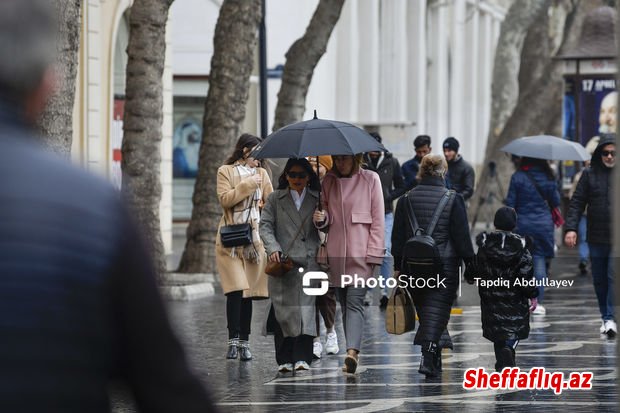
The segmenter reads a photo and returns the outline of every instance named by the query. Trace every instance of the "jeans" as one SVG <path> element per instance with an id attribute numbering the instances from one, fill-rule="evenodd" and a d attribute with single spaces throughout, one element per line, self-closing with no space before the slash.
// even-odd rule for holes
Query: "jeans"
<path id="1" fill-rule="evenodd" d="M 394 219 L 393 212 L 385 213 L 385 245 L 386 251 L 385 256 L 382 263 L 380 273 L 385 279 L 392 277 L 393 273 L 393 257 L 391 254 L 391 236 L 393 227 Z M 382 293 L 382 295 L 387 296 L 388 292 L 387 286 L 384 286 Z"/>
<path id="2" fill-rule="evenodd" d="M 614 320 L 614 275 L 611 252 L 612 248 L 611 244 L 605 244 L 589 243 L 592 276 L 594 287 L 598 302 L 601 315 L 603 320 Z"/>
<path id="3" fill-rule="evenodd" d="M 582 216 L 579 222 L 578 229 L 578 247 L 580 259 L 581 262 L 587 261 L 589 257 L 589 252 L 588 243 L 586 242 L 587 228 L 587 216 Z"/>
<path id="4" fill-rule="evenodd" d="M 546 269 L 546 258 L 543 256 L 538 256 L 534 255 L 533 258 L 533 267 L 535 279 L 539 281 L 543 280 L 547 278 Z M 539 285 L 538 289 L 539 293 L 538 298 L 538 303 L 542 303 L 544 296 L 544 287 Z"/>

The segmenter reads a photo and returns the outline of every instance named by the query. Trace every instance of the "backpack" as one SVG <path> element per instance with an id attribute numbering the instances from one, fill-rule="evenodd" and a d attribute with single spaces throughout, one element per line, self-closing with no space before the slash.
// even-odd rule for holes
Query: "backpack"
<path id="1" fill-rule="evenodd" d="M 450 190 L 444 194 L 434 212 L 428 227 L 426 230 L 420 227 L 415 216 L 411 202 L 407 194 L 405 201 L 409 220 L 412 230 L 413 236 L 407 240 L 403 248 L 402 256 L 401 269 L 404 274 L 418 278 L 430 278 L 442 273 L 442 266 L 439 249 L 432 235 L 440 216 L 455 191 Z"/>

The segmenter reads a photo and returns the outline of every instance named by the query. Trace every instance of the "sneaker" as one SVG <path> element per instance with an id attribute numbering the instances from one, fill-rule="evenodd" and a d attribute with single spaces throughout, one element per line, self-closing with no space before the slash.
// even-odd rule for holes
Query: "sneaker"
<path id="1" fill-rule="evenodd" d="M 546 315 L 546 311 L 545 307 L 544 307 L 540 304 L 538 304 L 536 308 L 532 313 L 532 314 L 537 315 Z"/>
<path id="2" fill-rule="evenodd" d="M 323 348 L 323 347 L 320 341 L 314 341 L 313 346 L 313 357 L 316 359 L 320 359 L 322 354 Z"/>
<path id="3" fill-rule="evenodd" d="M 310 366 L 304 361 L 297 361 L 295 364 L 294 368 L 296 371 L 305 370 L 310 370 Z"/>
<path id="4" fill-rule="evenodd" d="M 587 261 L 580 261 L 579 265 L 580 275 L 584 276 L 588 274 L 587 265 Z"/>
<path id="5" fill-rule="evenodd" d="M 325 348 L 327 354 L 338 354 L 339 351 L 338 340 L 335 330 L 334 332 L 327 333 L 326 339 Z"/>
<path id="6" fill-rule="evenodd" d="M 605 328 L 605 332 L 609 338 L 614 338 L 617 334 L 617 326 L 615 321 L 613 320 L 606 320 L 604 323 Z"/>
<path id="7" fill-rule="evenodd" d="M 389 300 L 387 296 L 382 296 L 381 300 L 380 301 L 380 309 L 384 309 L 388 307 L 387 306 Z"/>
<path id="8" fill-rule="evenodd" d="M 293 364 L 291 363 L 287 363 L 279 365 L 278 371 L 284 373 L 293 371 Z"/>
<path id="9" fill-rule="evenodd" d="M 599 330 L 600 332 L 600 334 L 606 334 L 606 327 L 605 323 L 606 324 L 604 320 L 603 319 L 601 326 Z"/>

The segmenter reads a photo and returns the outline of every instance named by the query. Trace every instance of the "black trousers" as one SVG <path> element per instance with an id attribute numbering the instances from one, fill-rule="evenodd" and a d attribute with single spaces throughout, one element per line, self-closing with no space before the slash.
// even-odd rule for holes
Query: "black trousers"
<path id="1" fill-rule="evenodd" d="M 226 312 L 228 325 L 229 339 L 238 338 L 241 340 L 248 340 L 249 336 L 252 316 L 252 298 L 243 298 L 243 291 L 234 291 L 227 294 Z"/>
<path id="2" fill-rule="evenodd" d="M 284 337 L 283 333 L 274 313 L 273 307 L 270 308 L 269 319 L 268 323 L 273 330 L 274 334 L 274 342 L 276 357 L 276 361 L 278 365 L 289 363 L 293 364 L 298 361 L 304 361 L 309 364 L 312 362 L 313 356 L 313 341 L 314 337 L 309 335 L 302 335 L 295 337 Z"/>

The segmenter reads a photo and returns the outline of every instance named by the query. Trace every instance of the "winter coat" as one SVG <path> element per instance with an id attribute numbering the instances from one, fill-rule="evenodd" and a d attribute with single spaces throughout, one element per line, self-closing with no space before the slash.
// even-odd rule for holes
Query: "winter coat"
<path id="1" fill-rule="evenodd" d="M 454 193 L 452 197 L 441 214 L 432 236 L 439 248 L 443 269 L 440 279 L 445 277 L 445 288 L 414 288 L 410 291 L 420 317 L 420 326 L 416 335 L 414 343 L 420 345 L 427 341 L 438 341 L 447 326 L 452 305 L 456 296 L 459 279 L 458 267 L 463 259 L 469 261 L 474 255 L 473 248 L 470 237 L 466 211 L 462 195 Z M 405 196 L 401 197 L 397 204 L 392 235 L 392 253 L 394 257 L 394 267 L 396 271 L 401 271 L 402 252 L 406 241 L 414 235 L 409 221 L 405 202 L 411 202 L 415 216 L 421 228 L 427 228 L 441 198 L 447 191 L 444 179 L 437 177 L 424 177 L 419 184 Z M 440 347 L 451 347 L 451 345 L 440 345 Z"/>
<path id="2" fill-rule="evenodd" d="M 337 287 L 341 287 L 341 275 L 353 275 L 366 279 L 372 277 L 373 265 L 380 265 L 383 261 L 385 252 L 384 235 L 384 206 L 381 183 L 378 175 L 371 171 L 361 169 L 348 178 L 340 178 L 332 171 L 328 172 L 322 182 L 322 193 L 321 198 L 327 218 L 325 225 L 319 225 L 320 228 L 328 227 L 327 249 L 328 254 L 330 285 Z"/>
<path id="3" fill-rule="evenodd" d="M 475 172 L 472 166 L 468 162 L 463 159 L 461 155 L 457 155 L 455 160 L 448 162 L 448 172 L 446 178 L 448 188 L 454 190 L 462 195 L 464 200 L 467 201 L 474 194 Z"/>
<path id="4" fill-rule="evenodd" d="M 527 174 L 531 176 L 545 196 L 551 203 L 552 208 L 558 207 L 561 203 L 556 181 L 548 177 L 540 167 L 530 167 L 527 171 L 523 169 L 516 171 L 512 176 L 505 204 L 515 209 L 517 213 L 517 226 L 514 231 L 521 235 L 531 237 L 533 243 L 531 253 L 534 256 L 554 257 L 554 225 L 549 206 L 541 196 Z"/>
<path id="5" fill-rule="evenodd" d="M 316 252 L 319 245 L 318 231 L 313 224 L 312 217 L 318 201 L 318 192 L 307 189 L 300 210 L 298 211 L 288 189 L 280 189 L 273 192 L 269 197 L 261 215 L 260 234 L 268 256 L 277 251 L 287 254 L 297 266 L 304 268 L 304 272 L 321 270 L 316 263 Z M 296 337 L 303 334 L 316 336 L 315 307 L 315 296 L 304 294 L 302 283 L 303 274 L 296 267 L 282 277 L 268 277 L 269 295 L 275 312 L 275 316 L 282 330 L 284 337 Z M 301 232 L 297 235 L 301 225 L 303 225 Z"/>
<path id="6" fill-rule="evenodd" d="M 467 282 L 477 282 L 481 303 L 481 313 L 483 336 L 493 342 L 501 340 L 524 339 L 529 336 L 529 306 L 528 299 L 538 297 L 538 288 L 534 286 L 523 285 L 523 281 L 533 280 L 533 259 L 526 246 L 526 242 L 524 238 L 514 233 L 502 231 L 496 231 L 491 233 L 483 232 L 476 237 L 476 242 L 479 248 L 476 258 L 464 274 Z M 499 286 L 488 286 L 487 282 L 491 282 L 499 279 Z"/>
<path id="7" fill-rule="evenodd" d="M 569 204 L 565 227 L 565 231 L 577 231 L 581 215 L 587 210 L 588 215 L 587 232 L 587 239 L 588 243 L 611 244 L 612 214 L 611 204 L 613 197 L 613 168 L 609 168 L 602 163 L 601 154 L 602 147 L 615 142 L 613 135 L 604 135 L 593 154 L 590 167 L 584 169 Z"/>
<path id="8" fill-rule="evenodd" d="M 407 161 L 402 165 L 401 169 L 404 181 L 405 190 L 409 190 L 413 188 L 418 185 L 417 178 L 417 174 L 419 170 L 419 165 L 421 160 L 417 156 Z"/>
<path id="9" fill-rule="evenodd" d="M 376 172 L 379 176 L 381 183 L 383 194 L 385 214 L 392 213 L 393 209 L 392 203 L 406 192 L 405 185 L 398 160 L 394 158 L 392 154 L 387 152 L 381 154 L 377 162 L 376 166 L 368 154 L 365 155 L 366 169 Z"/>
<path id="10" fill-rule="evenodd" d="M 236 173 L 234 165 L 223 165 L 218 169 L 217 182 L 217 193 L 218 199 L 223 209 L 223 215 L 218 226 L 215 245 L 216 265 L 224 294 L 235 291 L 243 291 L 243 297 L 268 298 L 267 276 L 264 272 L 266 261 L 264 247 L 260 241 L 256 243 L 259 260 L 255 262 L 245 259 L 239 253 L 231 257 L 232 249 L 223 247 L 220 238 L 220 230 L 222 226 L 233 224 L 233 207 L 254 194 L 257 186 L 254 180 L 250 177 L 241 180 L 240 175 Z M 261 189 L 263 203 L 268 197 L 274 190 L 266 172 L 263 168 L 256 168 L 262 179 Z M 258 233 L 258 222 L 253 220 L 251 223 L 255 233 Z"/>

